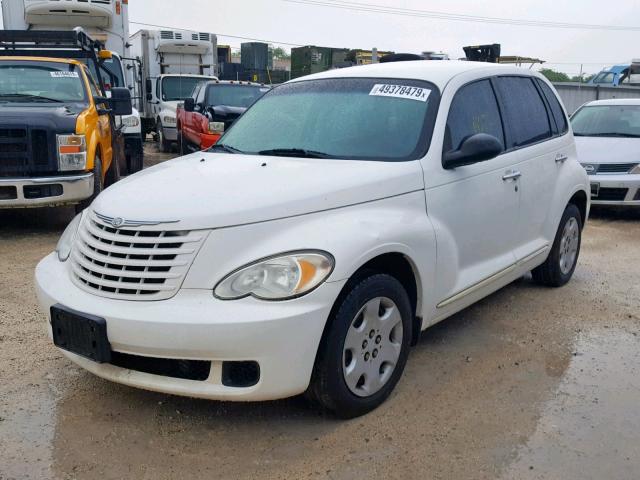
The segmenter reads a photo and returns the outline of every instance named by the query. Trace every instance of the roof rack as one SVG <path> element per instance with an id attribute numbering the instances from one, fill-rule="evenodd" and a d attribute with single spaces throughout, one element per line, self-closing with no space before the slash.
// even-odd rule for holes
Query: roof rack
<path id="1" fill-rule="evenodd" d="M 86 59 L 94 63 L 97 70 L 105 71 L 112 78 L 112 73 L 103 67 L 99 53 L 104 49 L 102 43 L 93 39 L 79 26 L 70 31 L 0 30 L 0 56 L 32 56 L 52 58 L 75 59 Z M 104 96 L 106 91 L 101 74 L 97 76 L 96 80 Z"/>
<path id="2" fill-rule="evenodd" d="M 44 31 L 0 30 L 0 56 L 12 56 L 23 55 L 27 52 L 37 51 L 38 56 L 73 58 L 95 58 L 97 52 L 103 49 L 102 44 L 88 36 L 80 27 L 70 31 Z"/>

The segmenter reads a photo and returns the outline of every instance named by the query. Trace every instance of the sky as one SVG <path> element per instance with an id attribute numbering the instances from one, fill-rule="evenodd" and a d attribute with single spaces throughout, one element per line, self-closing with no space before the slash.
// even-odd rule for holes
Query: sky
<path id="1" fill-rule="evenodd" d="M 463 57 L 462 46 L 489 43 L 501 43 L 503 55 L 517 55 L 545 59 L 550 67 L 577 76 L 582 62 L 584 72 L 598 72 L 603 66 L 628 62 L 633 58 L 640 58 L 640 2 L 636 0 L 619 0 L 612 2 L 597 0 L 474 0 L 352 0 L 360 3 L 415 10 L 527 20 L 636 27 L 636 31 L 622 31 L 522 26 L 447 20 L 342 9 L 325 6 L 294 3 L 284 0 L 129 0 L 130 21 L 215 33 L 219 35 L 219 43 L 238 47 L 243 40 L 224 36 L 231 35 L 266 40 L 277 45 L 281 43 L 369 49 L 373 47 L 400 52 L 443 51 L 453 58 Z M 141 28 L 151 28 L 131 23 L 131 34 Z"/>

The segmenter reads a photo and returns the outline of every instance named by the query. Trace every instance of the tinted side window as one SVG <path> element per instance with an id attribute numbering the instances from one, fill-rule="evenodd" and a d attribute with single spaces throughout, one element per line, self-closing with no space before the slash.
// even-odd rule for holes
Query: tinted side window
<path id="1" fill-rule="evenodd" d="M 559 133 L 562 134 L 566 133 L 568 129 L 568 123 L 563 110 L 556 96 L 550 87 L 544 82 L 538 79 L 536 79 L 539 85 L 548 101 L 553 117 L 558 128 Z"/>
<path id="2" fill-rule="evenodd" d="M 486 133 L 494 136 L 504 145 L 504 137 L 502 123 L 498 106 L 493 89 L 489 80 L 482 80 L 464 86 L 457 92 L 452 102 L 446 125 L 444 147 L 445 152 L 458 149 L 464 139 L 478 133 Z"/>
<path id="3" fill-rule="evenodd" d="M 508 148 L 522 147 L 552 137 L 550 121 L 543 100 L 530 77 L 513 77 L 498 77 L 497 83 L 505 118 L 505 125 L 507 132 Z"/>

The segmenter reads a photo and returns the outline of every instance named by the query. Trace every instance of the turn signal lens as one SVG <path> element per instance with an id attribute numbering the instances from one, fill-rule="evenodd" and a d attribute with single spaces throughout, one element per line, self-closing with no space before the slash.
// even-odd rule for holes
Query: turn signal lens
<path id="1" fill-rule="evenodd" d="M 86 170 L 86 139 L 84 135 L 57 135 L 58 157 L 58 163 L 59 171 L 69 171 Z"/>
<path id="2" fill-rule="evenodd" d="M 262 260 L 244 267 L 226 276 L 214 289 L 214 296 L 224 300 L 238 299 L 250 296 L 266 300 L 284 300 L 298 297 L 310 292 L 326 280 L 334 268 L 334 259 L 329 253 L 318 251 L 309 252 L 295 252 Z"/>

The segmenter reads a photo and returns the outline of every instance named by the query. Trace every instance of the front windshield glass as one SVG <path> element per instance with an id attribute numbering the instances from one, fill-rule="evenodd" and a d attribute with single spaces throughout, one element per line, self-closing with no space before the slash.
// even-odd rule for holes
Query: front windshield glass
<path id="1" fill-rule="evenodd" d="M 574 114 L 571 120 L 572 126 L 574 131 L 574 135 L 581 136 L 603 136 L 640 137 L 640 105 L 601 105 L 584 107 Z"/>
<path id="2" fill-rule="evenodd" d="M 426 153 L 433 127 L 439 95 L 436 87 L 429 83 L 415 80 L 340 78 L 289 83 L 273 89 L 253 105 L 220 140 L 221 146 L 241 152 L 267 155 L 314 156 L 330 158 L 395 161 L 418 159 Z"/>
<path id="3" fill-rule="evenodd" d="M 87 98 L 85 88 L 79 68 L 75 65 L 64 63 L 41 61 L 12 61 L 0 61 L 0 103 L 9 102 L 39 102 L 43 103 L 76 102 L 85 102 Z"/>
<path id="4" fill-rule="evenodd" d="M 199 77 L 189 77 L 180 76 L 176 77 L 165 77 L 162 81 L 162 101 L 179 101 L 190 97 L 196 85 L 206 79 Z"/>
<path id="5" fill-rule="evenodd" d="M 227 106 L 247 108 L 270 89 L 265 87 L 253 86 L 247 86 L 223 84 L 217 84 L 209 87 L 207 92 L 206 101 L 206 106 Z"/>
<path id="6" fill-rule="evenodd" d="M 612 72 L 602 72 L 595 76 L 592 82 L 595 84 L 613 84 L 614 79 L 616 75 Z"/>

